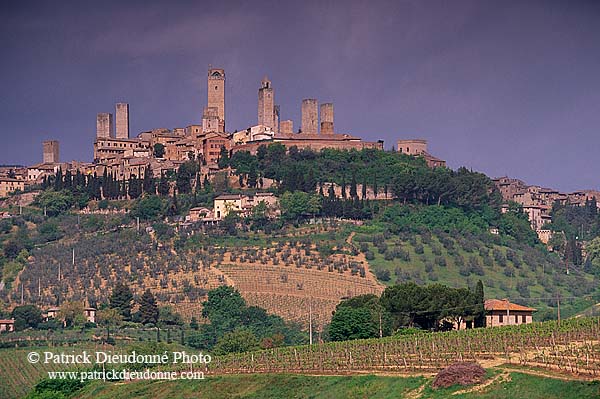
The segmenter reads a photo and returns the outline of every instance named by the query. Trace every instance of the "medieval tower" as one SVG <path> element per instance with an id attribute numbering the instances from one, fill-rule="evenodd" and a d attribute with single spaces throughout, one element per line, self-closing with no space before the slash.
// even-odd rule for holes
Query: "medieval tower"
<path id="1" fill-rule="evenodd" d="M 97 138 L 107 138 L 114 137 L 113 128 L 113 115 L 109 113 L 98 113 L 97 116 Z"/>
<path id="2" fill-rule="evenodd" d="M 334 112 L 333 103 L 323 103 L 320 107 L 320 121 L 321 119 L 320 128 L 321 134 L 334 134 Z"/>
<path id="3" fill-rule="evenodd" d="M 129 139 L 129 103 L 116 103 L 116 116 L 115 120 L 116 124 L 116 139 Z"/>
<path id="4" fill-rule="evenodd" d="M 59 163 L 59 142 L 55 140 L 49 141 L 43 141 L 43 163 Z"/>
<path id="5" fill-rule="evenodd" d="M 305 99 L 302 101 L 301 114 L 301 127 L 302 133 L 306 134 L 315 135 L 318 133 L 318 101 L 315 99 Z"/>
<path id="6" fill-rule="evenodd" d="M 207 108 L 216 108 L 220 126 L 223 127 L 219 130 L 224 132 L 225 122 L 225 74 L 224 69 L 213 68 L 211 67 L 208 71 L 208 101 Z"/>
<path id="7" fill-rule="evenodd" d="M 272 87 L 271 81 L 265 76 L 261 82 L 261 87 L 258 92 L 258 125 L 263 125 L 268 127 L 272 129 L 274 128 L 274 91 Z"/>

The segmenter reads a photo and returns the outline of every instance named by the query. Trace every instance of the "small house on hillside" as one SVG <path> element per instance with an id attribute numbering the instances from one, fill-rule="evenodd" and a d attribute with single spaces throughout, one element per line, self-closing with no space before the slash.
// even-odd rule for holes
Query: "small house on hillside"
<path id="1" fill-rule="evenodd" d="M 509 302 L 507 299 L 500 300 L 496 299 L 487 299 L 484 304 L 486 315 L 486 327 L 493 327 L 511 325 L 527 324 L 532 323 L 532 314 L 536 309 Z"/>
<path id="2" fill-rule="evenodd" d="M 14 330 L 14 326 L 15 320 L 13 319 L 0 319 L 0 332 L 13 332 Z"/>

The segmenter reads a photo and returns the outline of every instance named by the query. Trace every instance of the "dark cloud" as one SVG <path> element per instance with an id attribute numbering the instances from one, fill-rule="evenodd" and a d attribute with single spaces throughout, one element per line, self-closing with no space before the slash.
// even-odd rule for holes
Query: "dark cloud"
<path id="1" fill-rule="evenodd" d="M 132 132 L 159 127 L 181 127 L 199 121 L 205 98 L 205 77 L 208 64 L 225 67 L 227 75 L 227 125 L 230 130 L 245 128 L 256 121 L 256 94 L 262 75 L 270 75 L 284 119 L 292 118 L 299 126 L 301 98 L 312 97 L 336 103 L 336 129 L 371 139 L 384 139 L 388 148 L 399 138 L 422 137 L 430 139 L 430 150 L 454 167 L 465 165 L 495 176 L 507 174 L 535 183 L 564 189 L 600 188 L 600 181 L 595 160 L 600 144 L 600 24 L 600 2 L 589 1 L 414 1 L 326 1 L 286 2 L 277 1 L 203 2 L 193 1 L 151 2 L 13 2 L 0 14 L 0 44 L 3 60 L 0 66 L 2 136 L 7 140 L 0 150 L 0 162 L 30 164 L 41 160 L 41 141 L 50 138 L 60 139 L 62 159 L 91 159 L 96 112 L 113 112 L 115 101 L 130 102 Z"/>

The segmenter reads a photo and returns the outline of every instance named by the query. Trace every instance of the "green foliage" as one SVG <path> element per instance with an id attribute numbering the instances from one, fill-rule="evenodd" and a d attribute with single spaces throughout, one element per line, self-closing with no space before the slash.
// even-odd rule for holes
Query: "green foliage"
<path id="1" fill-rule="evenodd" d="M 48 216 L 56 216 L 68 210 L 76 203 L 72 193 L 67 190 L 56 191 L 52 190 L 47 190 L 41 192 L 35 199 L 33 204 L 43 209 L 45 209 Z"/>
<path id="2" fill-rule="evenodd" d="M 38 382 L 31 393 L 25 397 L 28 399 L 65 399 L 69 398 L 78 391 L 88 384 L 77 379 L 54 379 L 46 378 Z"/>
<path id="3" fill-rule="evenodd" d="M 213 350 L 215 355 L 222 355 L 230 353 L 237 353 L 255 350 L 259 348 L 259 344 L 258 340 L 252 331 L 247 328 L 239 328 L 235 330 L 224 334 L 218 341 Z"/>
<path id="4" fill-rule="evenodd" d="M 423 227 L 449 232 L 474 232 L 472 233 L 487 231 L 489 226 L 482 216 L 476 213 L 472 213 L 468 214 L 464 211 L 458 208 L 450 208 L 442 206 L 419 206 L 395 205 L 386 208 L 382 214 L 379 220 L 388 224 L 395 231 L 417 231 Z"/>
<path id="5" fill-rule="evenodd" d="M 176 178 L 176 186 L 178 193 L 184 194 L 192 192 L 192 182 L 196 177 L 197 172 L 198 174 L 199 168 L 198 163 L 194 161 L 188 161 L 179 166 L 177 171 Z"/>
<path id="6" fill-rule="evenodd" d="M 155 324 L 158 322 L 159 314 L 159 310 L 154 296 L 148 288 L 140 298 L 139 317 L 142 324 Z"/>
<path id="7" fill-rule="evenodd" d="M 138 217 L 142 220 L 154 220 L 163 214 L 166 208 L 166 204 L 164 200 L 159 197 L 154 195 L 149 195 L 151 196 L 146 196 L 137 201 L 133 206 L 131 210 L 131 216 Z"/>
<path id="8" fill-rule="evenodd" d="M 132 307 L 133 295 L 130 289 L 126 284 L 122 283 L 117 283 L 112 292 L 110 299 L 110 307 L 117 310 L 126 322 L 127 321 L 131 320 L 131 311 Z"/>
<path id="9" fill-rule="evenodd" d="M 378 297 L 371 294 L 359 296 L 340 302 L 337 306 L 329 326 L 329 336 L 332 341 L 341 341 L 353 339 L 375 338 L 380 336 L 388 336 L 391 332 L 391 318 L 389 313 L 381 305 Z"/>
<path id="10" fill-rule="evenodd" d="M 40 309 L 34 305 L 21 305 L 15 307 L 11 313 L 11 317 L 15 319 L 15 330 L 20 331 L 30 327 L 35 329 L 42 321 L 42 313 Z"/>
<path id="11" fill-rule="evenodd" d="M 283 336 L 282 343 L 291 344 L 304 342 L 304 336 L 294 327 L 285 323 L 281 317 L 268 314 L 264 309 L 252 306 L 248 307 L 238 291 L 228 286 L 223 286 L 208 292 L 208 300 L 203 303 L 202 316 L 209 319 L 210 324 L 200 326 L 199 333 L 189 337 L 188 342 L 191 346 L 202 348 L 210 348 L 219 343 L 226 334 L 231 333 L 240 328 L 251 332 L 257 340 L 269 338 L 270 345 L 277 341 L 276 336 Z M 227 338 L 236 339 L 237 333 Z M 224 350 L 231 344 L 227 343 L 222 349 Z M 243 333 L 243 337 L 248 338 L 247 334 Z"/>
<path id="12" fill-rule="evenodd" d="M 153 154 L 155 158 L 161 158 L 163 157 L 165 153 L 165 149 L 164 145 L 160 143 L 156 143 L 153 148 Z"/>
<path id="13" fill-rule="evenodd" d="M 282 215 L 286 220 L 298 220 L 299 218 L 317 214 L 321 208 L 321 204 L 319 196 L 315 194 L 311 194 L 300 191 L 293 192 L 287 192 L 282 195 L 280 199 L 280 204 Z"/>
<path id="14" fill-rule="evenodd" d="M 54 241 L 59 239 L 63 237 L 63 233 L 60 230 L 59 226 L 57 222 L 52 220 L 50 220 L 38 226 L 38 231 L 40 238 L 42 242 Z"/>
<path id="15" fill-rule="evenodd" d="M 481 300 L 478 295 L 465 288 L 452 288 L 439 284 L 423 286 L 410 282 L 386 288 L 381 297 L 381 304 L 394 317 L 394 324 L 395 328 L 406 326 L 410 327 L 417 326 L 426 329 L 432 329 L 437 330 L 444 327 L 441 324 L 442 320 L 447 319 L 459 323 L 466 320 L 473 321 L 476 317 L 480 317 L 483 310 L 481 306 Z"/>

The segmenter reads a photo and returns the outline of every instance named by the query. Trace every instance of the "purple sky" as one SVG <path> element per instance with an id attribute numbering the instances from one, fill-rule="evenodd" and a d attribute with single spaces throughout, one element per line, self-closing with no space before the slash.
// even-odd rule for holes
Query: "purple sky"
<path id="1" fill-rule="evenodd" d="M 132 134 L 158 127 L 182 127 L 199 122 L 206 102 L 206 72 L 208 64 L 226 68 L 226 117 L 228 130 L 243 129 L 257 122 L 257 90 L 265 73 L 271 78 L 283 119 L 293 119 L 296 130 L 300 124 L 300 103 L 303 98 L 318 98 L 320 102 L 335 102 L 335 129 L 372 140 L 383 139 L 389 149 L 398 138 L 427 138 L 431 153 L 448 161 L 453 168 L 463 165 L 496 176 L 507 175 L 567 191 L 585 188 L 600 189 L 600 1 L 429 1 L 250 1 L 230 2 L 138 1 L 100 2 L 20 1 L 3 4 L 0 14 L 0 82 L 1 162 L 29 164 L 41 161 L 41 140 L 60 139 L 62 160 L 91 160 L 97 112 L 114 112 L 115 102 L 130 102 L 130 122 Z"/>

